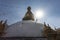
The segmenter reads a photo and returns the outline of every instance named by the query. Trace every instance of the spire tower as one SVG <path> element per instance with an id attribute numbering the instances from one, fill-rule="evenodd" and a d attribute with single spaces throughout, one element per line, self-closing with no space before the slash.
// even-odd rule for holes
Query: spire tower
<path id="1" fill-rule="evenodd" d="M 27 12 L 22 20 L 30 20 L 34 21 L 34 17 L 32 12 L 31 11 L 31 7 L 29 6 L 28 5 Z"/>

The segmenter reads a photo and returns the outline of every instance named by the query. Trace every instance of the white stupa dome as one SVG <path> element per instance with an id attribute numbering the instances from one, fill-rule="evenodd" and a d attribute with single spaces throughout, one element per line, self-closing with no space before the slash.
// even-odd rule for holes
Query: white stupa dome
<path id="1" fill-rule="evenodd" d="M 32 21 L 28 20 L 30 21 L 21 21 L 13 24 L 9 26 L 7 30 L 6 31 L 6 35 L 5 33 L 4 37 L 40 37 L 41 36 L 42 38 L 43 34 L 43 29 L 44 25 L 43 24 Z"/>

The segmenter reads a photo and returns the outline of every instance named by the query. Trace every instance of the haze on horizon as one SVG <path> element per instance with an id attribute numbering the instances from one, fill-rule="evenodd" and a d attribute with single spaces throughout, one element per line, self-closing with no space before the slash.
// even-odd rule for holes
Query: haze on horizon
<path id="1" fill-rule="evenodd" d="M 8 22 L 9 26 L 10 25 L 17 22 L 21 21 L 25 14 L 27 10 L 27 7 L 30 6 L 31 6 L 33 14 L 35 14 L 35 11 L 39 10 L 43 10 L 45 15 L 44 17 L 38 20 L 38 22 L 44 23 L 45 21 L 48 25 L 49 24 L 53 27 L 60 28 L 60 0 L 0 0 L 0 20 L 6 20 L 7 18 Z"/>

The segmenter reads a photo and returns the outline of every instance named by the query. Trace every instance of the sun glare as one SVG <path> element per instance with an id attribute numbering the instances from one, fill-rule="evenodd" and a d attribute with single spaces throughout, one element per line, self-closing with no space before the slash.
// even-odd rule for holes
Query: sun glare
<path id="1" fill-rule="evenodd" d="M 35 16 L 38 20 L 39 19 L 43 17 L 44 15 L 44 11 L 42 10 L 38 10 L 34 12 L 36 13 Z"/>

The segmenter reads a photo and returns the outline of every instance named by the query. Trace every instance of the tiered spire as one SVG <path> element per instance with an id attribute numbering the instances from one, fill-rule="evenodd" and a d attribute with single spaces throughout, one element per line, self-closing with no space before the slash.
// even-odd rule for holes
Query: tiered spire
<path id="1" fill-rule="evenodd" d="M 22 20 L 33 20 L 34 22 L 34 17 L 32 12 L 31 11 L 31 7 L 29 6 L 28 5 L 27 12 Z"/>

